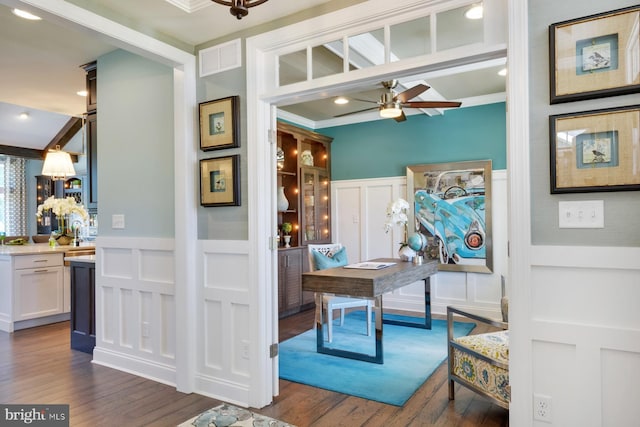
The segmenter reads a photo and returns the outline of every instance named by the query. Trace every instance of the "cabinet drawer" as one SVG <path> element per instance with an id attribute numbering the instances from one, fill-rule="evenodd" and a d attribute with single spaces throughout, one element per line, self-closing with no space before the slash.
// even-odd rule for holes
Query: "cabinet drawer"
<path id="1" fill-rule="evenodd" d="M 14 266 L 15 269 L 22 269 L 37 268 L 48 267 L 63 266 L 63 257 L 61 253 L 51 253 L 49 254 L 28 255 L 16 256 L 15 255 Z"/>

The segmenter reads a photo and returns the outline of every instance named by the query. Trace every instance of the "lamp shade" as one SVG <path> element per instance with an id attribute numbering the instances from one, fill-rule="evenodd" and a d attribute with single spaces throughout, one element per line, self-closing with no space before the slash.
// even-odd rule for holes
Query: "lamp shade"
<path id="1" fill-rule="evenodd" d="M 55 151 L 48 152 L 45 159 L 42 171 L 42 175 L 51 176 L 53 180 L 60 179 L 64 179 L 67 177 L 75 175 L 75 170 L 69 153 L 62 151 L 57 147 Z"/>

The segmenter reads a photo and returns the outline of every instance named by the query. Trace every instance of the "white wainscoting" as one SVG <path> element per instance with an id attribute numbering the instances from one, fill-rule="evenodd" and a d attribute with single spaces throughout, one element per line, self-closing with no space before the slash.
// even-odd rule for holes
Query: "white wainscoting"
<path id="1" fill-rule="evenodd" d="M 173 239 L 153 238 L 129 238 L 99 237 L 96 246 L 96 318 L 97 328 L 93 362 L 131 373 L 166 384 L 175 385 L 175 304 Z"/>
<path id="2" fill-rule="evenodd" d="M 406 176 L 400 177 L 336 181 L 332 182 L 332 231 L 335 242 L 341 242 L 347 249 L 349 261 L 354 262 L 381 257 L 396 257 L 399 244 L 403 237 L 399 228 L 393 232 L 385 233 L 386 209 L 389 202 L 401 197 L 406 199 Z M 473 309 L 488 316 L 500 318 L 501 275 L 507 276 L 507 193 L 506 170 L 492 171 L 492 180 L 493 274 L 450 272 L 440 272 L 431 278 L 431 300 L 433 313 L 445 314 L 447 305 Z M 417 282 L 386 295 L 383 299 L 384 308 L 424 312 L 424 287 L 422 282 Z"/>
<path id="3" fill-rule="evenodd" d="M 637 425 L 640 414 L 640 389 L 634 385 L 640 383 L 640 261 L 640 248 L 548 246 L 532 246 L 532 266 L 531 297 L 533 372 L 533 392 L 565 400 L 553 406 L 553 426 L 626 426 Z"/>
<path id="4" fill-rule="evenodd" d="M 197 355 L 195 384 L 196 392 L 243 406 L 247 406 L 250 401 L 250 371 L 249 356 L 252 344 L 250 336 L 250 309 L 249 256 L 249 245 L 247 241 L 223 241 L 201 240 L 199 244 L 198 280 L 197 298 L 199 309 L 197 315 L 197 341 L 195 350 Z"/>
<path id="5" fill-rule="evenodd" d="M 163 383 L 176 386 L 176 366 L 175 359 L 176 331 L 174 263 L 173 239 L 100 237 L 96 249 L 96 315 L 98 326 L 94 363 L 128 372 Z M 195 392 L 244 406 L 249 402 L 250 373 L 249 354 L 252 350 L 250 337 L 248 241 L 198 241 L 196 306 L 196 344 L 192 351 L 196 353 Z M 180 285 L 189 285 L 178 281 Z"/>

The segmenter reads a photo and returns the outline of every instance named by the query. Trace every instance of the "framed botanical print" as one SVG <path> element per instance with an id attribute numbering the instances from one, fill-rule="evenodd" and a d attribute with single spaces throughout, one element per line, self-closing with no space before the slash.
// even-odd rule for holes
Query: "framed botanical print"
<path id="1" fill-rule="evenodd" d="M 240 136 L 239 135 L 239 96 L 233 96 L 216 100 L 199 103 L 200 138 L 200 148 L 205 151 L 239 147 Z"/>
<path id="2" fill-rule="evenodd" d="M 640 5 L 553 24 L 549 27 L 550 77 L 550 104 L 589 99 L 640 92 L 640 40 L 639 36 L 640 14 Z"/>

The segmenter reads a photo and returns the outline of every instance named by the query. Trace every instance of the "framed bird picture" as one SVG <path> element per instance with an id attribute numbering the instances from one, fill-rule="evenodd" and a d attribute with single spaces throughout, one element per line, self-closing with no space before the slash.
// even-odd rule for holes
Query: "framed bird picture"
<path id="1" fill-rule="evenodd" d="M 200 204 L 207 207 L 214 206 L 240 206 L 240 155 L 230 155 L 232 156 L 200 160 L 200 193 L 201 197 Z"/>
<path id="2" fill-rule="evenodd" d="M 638 23 L 640 19 L 640 5 L 634 6 L 553 24 L 549 26 L 550 102 L 552 104 L 640 92 L 640 44 L 638 40 Z"/>
<path id="3" fill-rule="evenodd" d="M 550 116 L 550 155 L 551 193 L 571 193 L 640 190 L 640 105 L 557 115 Z"/>

